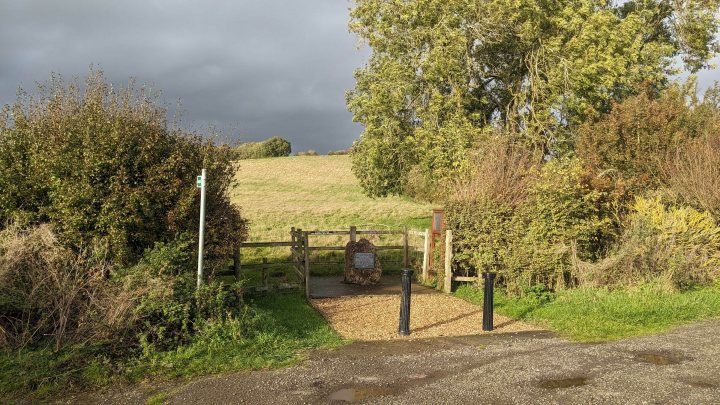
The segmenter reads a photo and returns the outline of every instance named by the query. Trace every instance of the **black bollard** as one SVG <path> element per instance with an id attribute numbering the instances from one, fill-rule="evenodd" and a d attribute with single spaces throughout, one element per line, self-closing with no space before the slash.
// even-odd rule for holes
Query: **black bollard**
<path id="1" fill-rule="evenodd" d="M 414 271 L 410 269 L 402 269 L 402 288 L 400 308 L 400 316 L 398 333 L 401 335 L 406 336 L 410 335 L 410 311 L 411 289 L 411 278 Z"/>
<path id="2" fill-rule="evenodd" d="M 483 331 L 493 331 L 493 302 L 494 284 L 494 280 L 497 274 L 493 272 L 486 272 L 482 274 L 484 281 L 484 294 L 483 317 Z"/>

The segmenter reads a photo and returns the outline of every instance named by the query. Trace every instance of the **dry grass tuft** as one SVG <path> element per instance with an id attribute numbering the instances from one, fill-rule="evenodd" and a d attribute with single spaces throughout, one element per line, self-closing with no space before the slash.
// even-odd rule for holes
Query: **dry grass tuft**
<path id="1" fill-rule="evenodd" d="M 109 282 L 105 276 L 108 271 L 106 262 L 83 252 L 75 253 L 60 245 L 49 225 L 43 225 L 26 230 L 12 226 L 0 232 L 0 307 L 0 347 L 21 349 L 34 342 L 43 341 L 50 338 L 56 351 L 67 345 L 92 341 L 103 341 L 124 330 L 131 318 L 135 300 L 142 291 L 124 289 L 119 285 Z"/>

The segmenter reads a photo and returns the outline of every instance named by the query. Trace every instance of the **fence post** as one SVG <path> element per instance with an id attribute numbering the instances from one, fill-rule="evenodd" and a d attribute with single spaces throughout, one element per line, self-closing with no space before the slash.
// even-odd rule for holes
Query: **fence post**
<path id="1" fill-rule="evenodd" d="M 452 230 L 446 230 L 445 253 L 445 277 L 443 287 L 445 293 L 450 293 L 452 286 L 452 238 L 453 240 Z"/>
<path id="2" fill-rule="evenodd" d="M 309 299 L 310 297 L 310 270 L 309 247 L 309 236 L 307 231 L 304 231 L 303 234 L 304 259 L 305 275 L 305 280 L 306 298 Z"/>
<path id="3" fill-rule="evenodd" d="M 268 260 L 265 256 L 262 259 L 262 267 L 261 271 L 262 279 L 262 285 L 265 290 L 269 289 L 268 288 Z"/>
<path id="4" fill-rule="evenodd" d="M 423 273 L 423 282 L 427 282 L 429 275 L 429 269 L 430 247 L 430 229 L 425 229 L 424 242 L 423 265 L 422 269 Z"/>
<path id="5" fill-rule="evenodd" d="M 295 244 L 297 243 L 296 232 L 295 227 L 291 227 L 291 242 L 293 242 L 293 246 L 290 247 L 292 264 L 296 271 L 300 271 L 298 264 L 298 252 L 297 247 Z"/>
<path id="6" fill-rule="evenodd" d="M 240 245 L 236 245 L 233 252 L 234 256 L 233 261 L 233 266 L 234 274 L 236 282 L 239 282 L 241 279 L 241 262 L 240 249 Z"/>
<path id="7" fill-rule="evenodd" d="M 356 242 L 357 235 L 356 231 L 357 232 L 356 226 L 351 226 L 350 229 L 350 241 L 352 242 Z"/>
<path id="8" fill-rule="evenodd" d="M 404 227 L 403 232 L 403 267 L 408 269 L 409 265 L 409 250 L 408 231 L 407 227 Z"/>

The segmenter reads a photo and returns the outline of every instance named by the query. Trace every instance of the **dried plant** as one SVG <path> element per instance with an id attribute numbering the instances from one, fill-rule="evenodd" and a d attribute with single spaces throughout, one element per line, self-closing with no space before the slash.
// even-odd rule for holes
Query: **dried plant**
<path id="1" fill-rule="evenodd" d="M 676 154 L 669 159 L 666 166 L 666 172 L 671 189 L 684 198 L 698 205 L 713 214 L 716 220 L 720 219 L 720 133 L 714 133 L 705 137 L 691 141 L 677 150 Z"/>

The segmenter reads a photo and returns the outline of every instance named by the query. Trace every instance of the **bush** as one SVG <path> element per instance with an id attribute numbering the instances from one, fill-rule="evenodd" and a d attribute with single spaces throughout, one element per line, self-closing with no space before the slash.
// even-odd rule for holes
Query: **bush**
<path id="1" fill-rule="evenodd" d="M 338 150 L 334 151 L 330 151 L 329 150 L 328 155 L 349 155 L 351 152 L 351 148 L 347 148 L 347 149 Z"/>
<path id="2" fill-rule="evenodd" d="M 238 145 L 235 149 L 235 159 L 251 159 L 277 157 L 285 157 L 291 155 L 291 143 L 283 138 L 277 137 L 273 137 L 264 141 L 258 142 L 248 142 Z"/>
<path id="3" fill-rule="evenodd" d="M 603 117 L 597 122 L 586 123 L 579 128 L 576 147 L 577 153 L 593 173 L 623 180 L 634 195 L 666 184 L 663 166 L 669 154 L 685 142 L 699 137 L 711 130 L 717 131 L 720 127 L 717 110 L 711 104 L 713 94 L 709 92 L 703 103 L 693 102 L 688 104 L 686 100 L 688 94 L 694 94 L 696 88 L 683 89 L 677 85 L 657 95 L 647 91 L 613 104 L 611 112 Z"/>
<path id="4" fill-rule="evenodd" d="M 312 149 L 307 150 L 309 151 L 300 151 L 295 154 L 298 156 L 318 156 L 319 154 L 319 153 Z"/>
<path id="5" fill-rule="evenodd" d="M 504 284 L 512 294 L 523 294 L 531 287 L 540 285 L 547 290 L 577 285 L 576 264 L 577 260 L 590 260 L 598 256 L 604 246 L 603 241 L 610 221 L 601 215 L 599 204 L 601 192 L 589 188 L 583 181 L 581 163 L 577 160 L 547 162 L 535 173 L 529 156 L 515 152 L 509 153 L 499 149 L 492 149 L 485 159 L 479 161 L 471 176 L 454 186 L 453 200 L 446 204 L 447 224 L 454 231 L 455 264 L 461 272 L 470 273 L 492 270 L 499 272 L 499 282 Z"/>
<path id="6" fill-rule="evenodd" d="M 473 165 L 463 177 L 445 186 L 449 195 L 445 205 L 447 227 L 454 231 L 453 245 L 455 264 L 461 272 L 468 274 L 491 270 L 495 271 L 503 267 L 508 247 L 512 242 L 511 226 L 516 209 L 525 201 L 528 190 L 528 184 L 535 175 L 532 156 L 501 141 L 495 141 L 478 152 Z"/>
<path id="7" fill-rule="evenodd" d="M 232 317 L 238 307 L 236 285 L 228 289 L 219 283 L 209 283 L 196 290 L 190 238 L 184 237 L 169 243 L 159 243 L 153 248 L 147 250 L 138 264 L 126 269 L 118 269 L 110 279 L 104 277 L 105 268 L 109 263 L 97 259 L 98 255 L 90 251 L 76 253 L 62 246 L 47 224 L 38 227 L 22 230 L 14 226 L 0 232 L 0 312 L 0 347 L 16 349 L 41 345 L 50 337 L 54 352 L 68 346 L 83 344 L 105 345 L 107 354 L 129 353 L 140 348 L 147 355 L 154 351 L 169 349 L 190 342 L 194 333 L 209 323 L 223 322 Z"/>
<path id="8" fill-rule="evenodd" d="M 207 192 L 207 250 L 214 255 L 229 254 L 233 245 L 245 237 L 246 225 L 237 208 L 230 203 L 227 193 L 235 173 L 231 148 L 216 145 L 198 135 L 167 128 L 164 112 L 144 90 L 135 91 L 132 85 L 123 90 L 117 90 L 105 82 L 101 72 L 92 72 L 81 91 L 79 83 L 67 85 L 55 75 L 48 84 L 40 87 L 38 97 L 21 95 L 12 107 L 5 107 L 6 118 L 0 127 L 0 187 L 3 191 L 0 201 L 0 227 L 13 219 L 21 224 L 50 222 L 62 242 L 75 248 L 93 245 L 97 252 L 118 263 L 131 264 L 158 241 L 169 241 L 182 232 L 198 233 L 199 194 L 193 180 L 203 167 L 208 169 L 209 182 Z"/>
<path id="9" fill-rule="evenodd" d="M 666 167 L 666 171 L 670 188 L 690 203 L 713 214 L 716 220 L 720 220 L 720 125 L 718 125 L 717 131 L 700 138 L 691 141 L 679 148 L 675 156 L 670 159 Z"/>
<path id="10" fill-rule="evenodd" d="M 48 225 L 22 230 L 15 226 L 0 231 L 0 348 L 20 349 L 44 339 L 50 339 L 56 351 L 66 345 L 84 342 L 89 339 L 102 340 L 109 338 L 124 322 L 132 310 L 132 300 L 120 293 L 120 289 L 108 282 L 103 275 L 108 264 L 91 256 L 91 252 L 75 253 L 61 246 Z"/>
<path id="11" fill-rule="evenodd" d="M 598 206 L 600 192 L 591 189 L 582 182 L 582 163 L 576 159 L 567 161 L 550 161 L 544 165 L 538 177 L 530 184 L 526 201 L 518 208 L 513 219 L 512 230 L 513 242 L 509 249 L 504 275 L 511 290 L 521 291 L 527 287 L 542 285 L 549 289 L 563 288 L 577 285 L 576 260 L 591 260 L 598 257 L 603 247 L 604 236 L 609 225 L 609 220 L 601 216 Z"/>
<path id="12" fill-rule="evenodd" d="M 621 240 L 613 254 L 596 264 L 581 263 L 582 277 L 586 285 L 637 285 L 647 282 L 662 282 L 666 287 L 675 288 L 699 284 L 708 284 L 720 279 L 720 228 L 709 214 L 701 212 L 689 207 L 668 206 L 658 197 L 640 197 L 636 201 L 629 216 L 627 226 Z"/>

